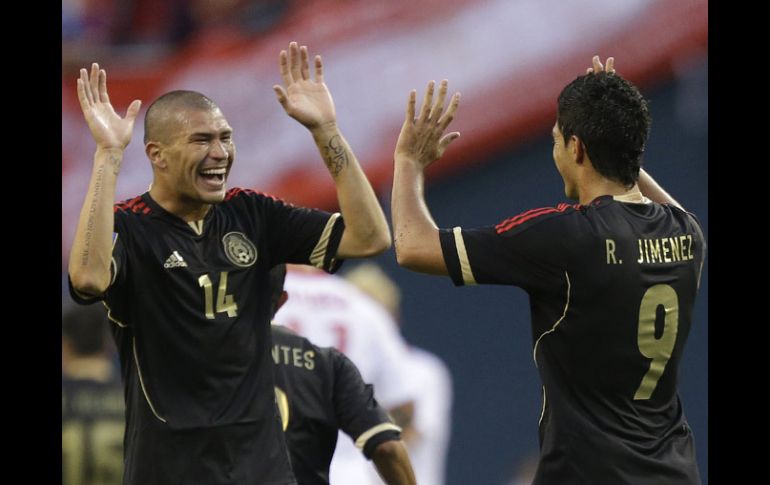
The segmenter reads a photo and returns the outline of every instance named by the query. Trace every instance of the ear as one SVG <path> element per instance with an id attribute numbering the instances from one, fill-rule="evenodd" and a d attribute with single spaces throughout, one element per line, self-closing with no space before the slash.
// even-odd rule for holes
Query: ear
<path id="1" fill-rule="evenodd" d="M 585 147 L 583 143 L 576 135 L 572 135 L 570 139 L 571 147 L 571 152 L 575 161 L 578 165 L 582 165 L 584 163 L 585 151 Z"/>
<path id="2" fill-rule="evenodd" d="M 168 166 L 163 155 L 163 148 L 160 143 L 151 141 L 145 145 L 145 152 L 148 158 L 151 162 L 153 166 L 157 168 L 164 169 Z"/>

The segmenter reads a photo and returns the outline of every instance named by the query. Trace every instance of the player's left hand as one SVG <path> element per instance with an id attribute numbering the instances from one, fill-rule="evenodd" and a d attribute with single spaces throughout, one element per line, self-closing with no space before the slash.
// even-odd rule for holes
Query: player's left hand
<path id="1" fill-rule="evenodd" d="M 586 70 L 586 74 L 605 72 L 609 74 L 615 74 L 614 61 L 614 57 L 608 57 L 606 60 L 606 68 L 602 63 L 598 55 L 594 55 L 592 59 L 592 67 L 590 67 Z"/>
<path id="2" fill-rule="evenodd" d="M 449 81 L 443 80 L 440 85 L 437 101 L 433 105 L 433 96 L 435 85 L 434 81 L 429 81 L 419 116 L 415 119 L 416 90 L 412 90 L 409 95 L 405 120 L 398 139 L 394 154 L 394 160 L 409 160 L 417 162 L 423 169 L 442 156 L 449 144 L 460 136 L 460 132 L 454 132 L 444 135 L 445 130 L 452 120 L 459 105 L 460 97 L 460 92 L 454 93 L 445 112 L 444 105 Z"/>
<path id="3" fill-rule="evenodd" d="M 336 124 L 336 116 L 334 104 L 330 93 L 324 82 L 321 55 L 316 55 L 314 60 L 315 68 L 315 81 L 309 77 L 308 51 L 306 46 L 298 47 L 297 42 L 291 42 L 288 51 L 282 50 L 279 57 L 281 75 L 285 86 L 275 85 L 273 87 L 279 101 L 287 114 L 311 130 L 322 127 Z"/>

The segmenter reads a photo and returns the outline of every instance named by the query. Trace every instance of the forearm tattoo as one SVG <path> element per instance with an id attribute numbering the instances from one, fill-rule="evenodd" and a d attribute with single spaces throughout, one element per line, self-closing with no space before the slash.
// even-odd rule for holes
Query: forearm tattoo
<path id="1" fill-rule="evenodd" d="M 93 196 L 91 198 L 83 245 L 84 248 L 81 257 L 81 266 L 87 266 L 89 257 L 91 243 L 93 235 L 93 230 L 102 189 L 103 185 L 104 165 L 99 165 L 96 172 L 95 177 Z"/>
<path id="2" fill-rule="evenodd" d="M 344 143 L 339 135 L 334 135 L 324 148 L 324 160 L 327 167 L 333 176 L 337 176 L 349 163 L 349 159 L 346 148 Z"/>
<path id="3" fill-rule="evenodd" d="M 118 157 L 114 155 L 111 154 L 109 158 L 110 161 L 113 167 L 113 172 L 116 177 L 119 173 L 122 161 L 122 157 Z"/>

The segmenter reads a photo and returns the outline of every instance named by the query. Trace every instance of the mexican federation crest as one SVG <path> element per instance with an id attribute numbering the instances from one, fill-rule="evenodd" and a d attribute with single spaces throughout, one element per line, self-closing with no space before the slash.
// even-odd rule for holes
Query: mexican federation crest
<path id="1" fill-rule="evenodd" d="M 254 245 L 243 233 L 237 232 L 228 232 L 222 239 L 224 250 L 228 260 L 237 266 L 242 267 L 248 267 L 254 264 L 257 259 L 257 251 Z"/>

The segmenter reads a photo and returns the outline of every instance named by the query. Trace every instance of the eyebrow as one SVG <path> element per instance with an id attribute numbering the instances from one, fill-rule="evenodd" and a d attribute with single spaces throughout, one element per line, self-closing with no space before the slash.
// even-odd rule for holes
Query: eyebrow
<path id="1" fill-rule="evenodd" d="M 206 132 L 195 132 L 188 135 L 188 139 L 211 139 L 218 136 L 232 136 L 232 129 L 227 129 L 218 133 Z"/>

